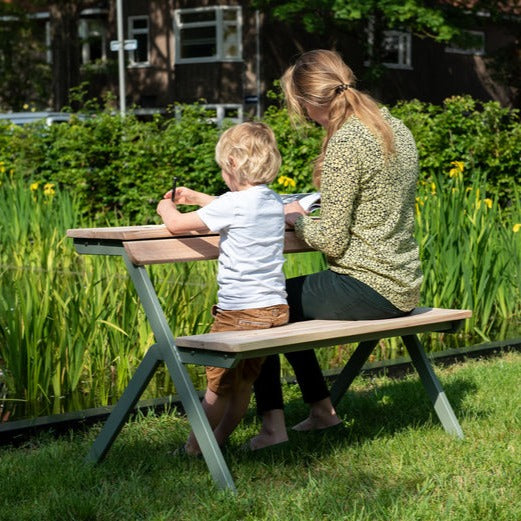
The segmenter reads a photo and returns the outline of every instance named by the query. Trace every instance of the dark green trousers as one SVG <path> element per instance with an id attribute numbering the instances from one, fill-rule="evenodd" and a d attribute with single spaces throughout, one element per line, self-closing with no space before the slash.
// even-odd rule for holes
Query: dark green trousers
<path id="1" fill-rule="evenodd" d="M 348 275 L 340 275 L 328 269 L 314 274 L 288 279 L 286 285 L 290 310 L 290 322 L 294 322 L 313 319 L 346 320 L 361 320 L 391 318 L 405 315 L 408 313 L 400 310 L 369 286 Z M 293 369 L 306 403 L 313 403 L 329 396 L 329 392 L 313 349 L 285 354 Z M 266 359 L 259 376 L 254 385 L 258 413 L 262 415 L 265 411 L 284 408 L 280 378 L 280 359 L 278 355 L 272 355 Z"/>

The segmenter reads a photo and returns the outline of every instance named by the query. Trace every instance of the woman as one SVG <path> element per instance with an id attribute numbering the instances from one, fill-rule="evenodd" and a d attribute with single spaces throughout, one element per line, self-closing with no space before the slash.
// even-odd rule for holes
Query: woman
<path id="1" fill-rule="evenodd" d="M 326 50 L 315 50 L 303 54 L 283 75 L 282 85 L 289 114 L 298 118 L 307 117 L 324 127 L 326 134 L 313 171 L 314 184 L 321 190 L 321 219 L 317 220 L 308 217 L 296 201 L 285 206 L 286 224 L 294 226 L 296 235 L 312 247 L 324 253 L 328 262 L 328 270 L 287 280 L 288 303 L 290 307 L 290 322 L 312 319 L 354 320 L 399 317 L 411 311 L 418 304 L 422 277 L 417 244 L 413 236 L 415 194 L 418 171 L 417 149 L 410 131 L 385 108 L 380 108 L 370 96 L 356 89 L 354 74 L 337 53 Z M 305 402 L 310 405 L 310 416 L 292 428 L 301 431 L 324 429 L 341 423 L 331 402 L 329 393 L 313 350 L 286 354 L 295 372 Z M 262 417 L 261 432 L 250 441 L 250 448 L 257 449 L 287 441 L 280 377 L 280 363 L 278 355 L 267 358 L 255 387 L 258 412 Z"/>

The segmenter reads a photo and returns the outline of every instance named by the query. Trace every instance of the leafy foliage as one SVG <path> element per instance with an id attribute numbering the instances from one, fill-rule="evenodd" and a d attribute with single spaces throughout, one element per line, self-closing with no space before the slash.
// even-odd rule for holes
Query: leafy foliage
<path id="1" fill-rule="evenodd" d="M 498 194 L 503 205 L 507 205 L 512 197 L 512 180 L 521 180 L 521 165 L 519 161 L 521 154 L 521 127 L 518 110 L 503 108 L 496 102 L 481 103 L 468 96 L 447 98 L 441 106 L 428 104 L 417 101 L 400 103 L 392 109 L 393 114 L 403 120 L 415 136 L 419 152 L 422 178 L 428 180 L 440 172 L 452 161 L 460 161 L 465 163 L 467 172 L 474 177 L 480 177 L 486 179 L 490 192 Z"/>
<path id="2" fill-rule="evenodd" d="M 29 19 L 24 11 L 19 7 L 10 3 L 0 2 L 0 15 L 4 18 L 0 25 L 0 109 L 20 110 L 26 105 L 33 104 L 40 105 L 45 104 L 49 94 L 51 81 L 49 65 L 45 61 L 45 49 L 36 34 L 37 28 L 34 20 Z"/>
<path id="3" fill-rule="evenodd" d="M 114 221 L 121 217 L 145 224 L 155 219 L 156 203 L 170 187 L 172 176 L 176 175 L 182 184 L 207 193 L 220 194 L 226 189 L 214 158 L 214 151 L 221 129 L 209 122 L 202 106 L 184 106 L 180 117 L 158 115 L 151 121 L 141 121 L 131 115 L 123 119 L 109 110 L 102 110 L 85 119 L 74 117 L 69 122 L 48 126 L 43 123 L 22 126 L 0 124 L 0 156 L 4 173 L 12 171 L 15 177 L 26 182 L 54 183 L 62 190 L 75 192 L 86 214 L 101 221 Z M 392 108 L 392 112 L 410 127 L 418 144 L 422 180 L 427 180 L 446 169 L 452 160 L 464 162 L 466 173 L 486 179 L 490 193 L 498 193 L 502 205 L 508 205 L 512 198 L 511 179 L 520 179 L 521 129 L 518 111 L 504 108 L 495 102 L 480 103 L 469 97 L 455 97 L 446 100 L 441 107 L 416 101 L 404 102 Z M 283 160 L 279 178 L 272 184 L 275 190 L 281 192 L 306 192 L 312 190 L 311 172 L 323 135 L 322 129 L 310 123 L 295 128 L 289 120 L 286 110 L 274 104 L 266 112 L 263 120 L 274 129 Z"/>

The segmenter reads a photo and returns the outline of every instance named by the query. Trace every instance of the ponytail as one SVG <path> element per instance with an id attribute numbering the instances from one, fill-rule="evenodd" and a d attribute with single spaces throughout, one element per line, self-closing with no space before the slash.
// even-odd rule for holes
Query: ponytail
<path id="1" fill-rule="evenodd" d="M 354 114 L 373 134 L 380 141 L 385 159 L 389 159 L 395 152 L 393 131 L 389 125 L 382 116 L 377 103 L 371 96 L 356 89 L 355 85 L 356 81 L 355 75 L 336 52 L 325 50 L 315 50 L 303 54 L 284 74 L 281 81 L 289 114 L 292 119 L 301 119 L 305 117 L 304 102 L 328 110 L 328 122 L 320 153 L 315 162 L 313 174 L 313 183 L 319 188 L 325 153 L 330 139 L 341 127 L 350 116 Z"/>

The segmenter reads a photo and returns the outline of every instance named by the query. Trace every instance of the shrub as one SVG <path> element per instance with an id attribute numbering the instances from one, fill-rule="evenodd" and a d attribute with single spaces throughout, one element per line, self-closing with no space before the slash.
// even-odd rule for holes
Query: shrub
<path id="1" fill-rule="evenodd" d="M 122 216 L 141 223 L 156 221 L 155 208 L 157 202 L 170 187 L 174 174 L 180 179 L 180 183 L 207 193 L 220 194 L 226 189 L 214 159 L 214 151 L 221 129 L 209 122 L 202 105 L 184 106 L 181 118 L 158 114 L 150 121 L 141 121 L 132 115 L 122 118 L 105 109 L 86 119 L 72 118 L 70 122 L 48 126 L 42 123 L 16 127 L 12 125 L 0 125 L 0 156 L 5 172 L 13 170 L 24 182 L 54 183 L 62 189 L 74 192 L 80 201 L 85 213 L 99 221 L 116 221 Z M 420 174 L 423 181 L 430 182 L 454 160 L 465 163 L 465 171 L 487 181 L 489 191 L 498 196 L 501 206 L 508 206 L 513 200 L 511 179 L 520 178 L 521 128 L 518 110 L 502 108 L 495 102 L 480 103 L 469 97 L 452 97 L 439 106 L 414 101 L 404 102 L 392 108 L 392 112 L 409 126 L 417 141 L 420 159 Z M 291 125 L 286 110 L 275 104 L 267 109 L 263 120 L 274 128 L 283 159 L 280 175 L 272 186 L 278 192 L 306 192 L 312 190 L 311 174 L 314 160 L 319 151 L 323 130 L 312 123 L 295 128 Z"/>
<path id="2" fill-rule="evenodd" d="M 403 120 L 411 130 L 417 142 L 420 160 L 420 173 L 423 179 L 429 181 L 452 161 L 462 161 L 466 166 L 466 171 L 471 172 L 474 177 L 485 178 L 488 183 L 488 189 L 499 196 L 502 205 L 509 205 L 512 200 L 512 179 L 519 179 L 521 175 L 521 124 L 519 120 L 519 110 L 503 108 L 496 102 L 479 102 L 468 96 L 447 98 L 441 106 L 427 104 L 417 101 L 402 102 L 392 109 L 393 114 Z"/>

